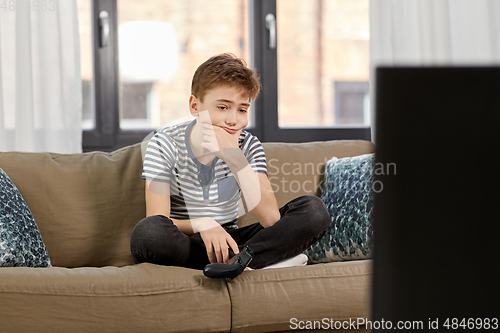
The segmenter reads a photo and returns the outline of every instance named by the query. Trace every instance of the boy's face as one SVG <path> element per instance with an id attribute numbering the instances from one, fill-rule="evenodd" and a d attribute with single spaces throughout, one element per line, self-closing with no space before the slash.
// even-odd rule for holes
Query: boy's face
<path id="1" fill-rule="evenodd" d="M 234 134 L 248 125 L 248 112 L 250 105 L 250 100 L 245 91 L 239 87 L 231 87 L 223 85 L 212 88 L 206 92 L 202 102 L 196 97 L 192 95 L 189 101 L 190 110 L 192 114 L 208 110 L 212 125 L 221 127 L 230 134 Z"/>

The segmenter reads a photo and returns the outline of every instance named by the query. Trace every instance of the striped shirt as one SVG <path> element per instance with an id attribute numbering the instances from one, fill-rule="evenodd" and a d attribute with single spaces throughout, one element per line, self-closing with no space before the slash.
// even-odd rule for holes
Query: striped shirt
<path id="1" fill-rule="evenodd" d="M 230 168 L 223 160 L 216 157 L 209 166 L 199 162 L 193 154 L 189 141 L 190 131 L 197 120 L 193 120 L 162 129 L 151 138 L 147 146 L 143 168 L 142 178 L 170 184 L 170 194 L 171 204 L 170 217 L 176 219 L 192 219 L 204 217 L 211 217 L 221 225 L 236 222 L 238 217 L 238 205 L 241 195 L 241 191 Z M 244 130 L 240 133 L 238 145 L 254 171 L 267 174 L 266 157 L 262 146 L 258 138 Z"/>

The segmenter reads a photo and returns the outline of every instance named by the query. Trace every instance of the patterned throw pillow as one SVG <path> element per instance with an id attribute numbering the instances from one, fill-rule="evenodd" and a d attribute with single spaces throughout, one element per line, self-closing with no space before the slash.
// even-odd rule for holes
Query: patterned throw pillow
<path id="1" fill-rule="evenodd" d="M 328 161 L 325 168 L 322 199 L 328 209 L 331 219 L 330 227 L 324 236 L 304 252 L 312 263 L 365 259 L 370 258 L 373 246 L 372 237 L 373 232 L 371 222 L 373 199 L 372 191 L 374 154 L 366 154 L 358 156 L 339 159 L 335 157 Z"/>
<path id="2" fill-rule="evenodd" d="M 17 188 L 4 171 L 0 168 L 0 267 L 17 267 L 21 266 L 30 267 L 51 267 L 51 262 L 39 231 L 31 212 Z"/>

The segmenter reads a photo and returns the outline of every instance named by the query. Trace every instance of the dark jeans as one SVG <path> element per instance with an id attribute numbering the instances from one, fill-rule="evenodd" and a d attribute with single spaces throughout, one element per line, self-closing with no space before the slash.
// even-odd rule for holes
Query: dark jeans
<path id="1" fill-rule="evenodd" d="M 247 244 L 254 253 L 254 258 L 248 267 L 255 268 L 261 268 L 297 255 L 301 253 L 325 234 L 330 224 L 330 216 L 323 202 L 317 196 L 301 196 L 289 202 L 280 209 L 281 219 L 270 227 L 264 228 L 258 223 L 236 229 L 226 229 L 236 242 L 241 250 Z M 146 262 L 163 265 L 202 269 L 209 263 L 205 246 L 199 234 L 189 236 L 180 231 L 168 217 L 157 215 L 144 218 L 138 223 L 132 232 L 131 241 L 131 252 L 136 263 Z"/>

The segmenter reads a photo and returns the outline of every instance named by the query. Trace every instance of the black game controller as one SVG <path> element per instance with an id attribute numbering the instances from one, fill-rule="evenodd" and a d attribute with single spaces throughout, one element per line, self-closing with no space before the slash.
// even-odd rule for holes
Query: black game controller
<path id="1" fill-rule="evenodd" d="M 206 265 L 203 271 L 204 275 L 211 278 L 234 278 L 241 274 L 249 264 L 253 258 L 253 253 L 249 246 L 247 246 L 233 257 L 226 263 L 213 263 Z"/>

